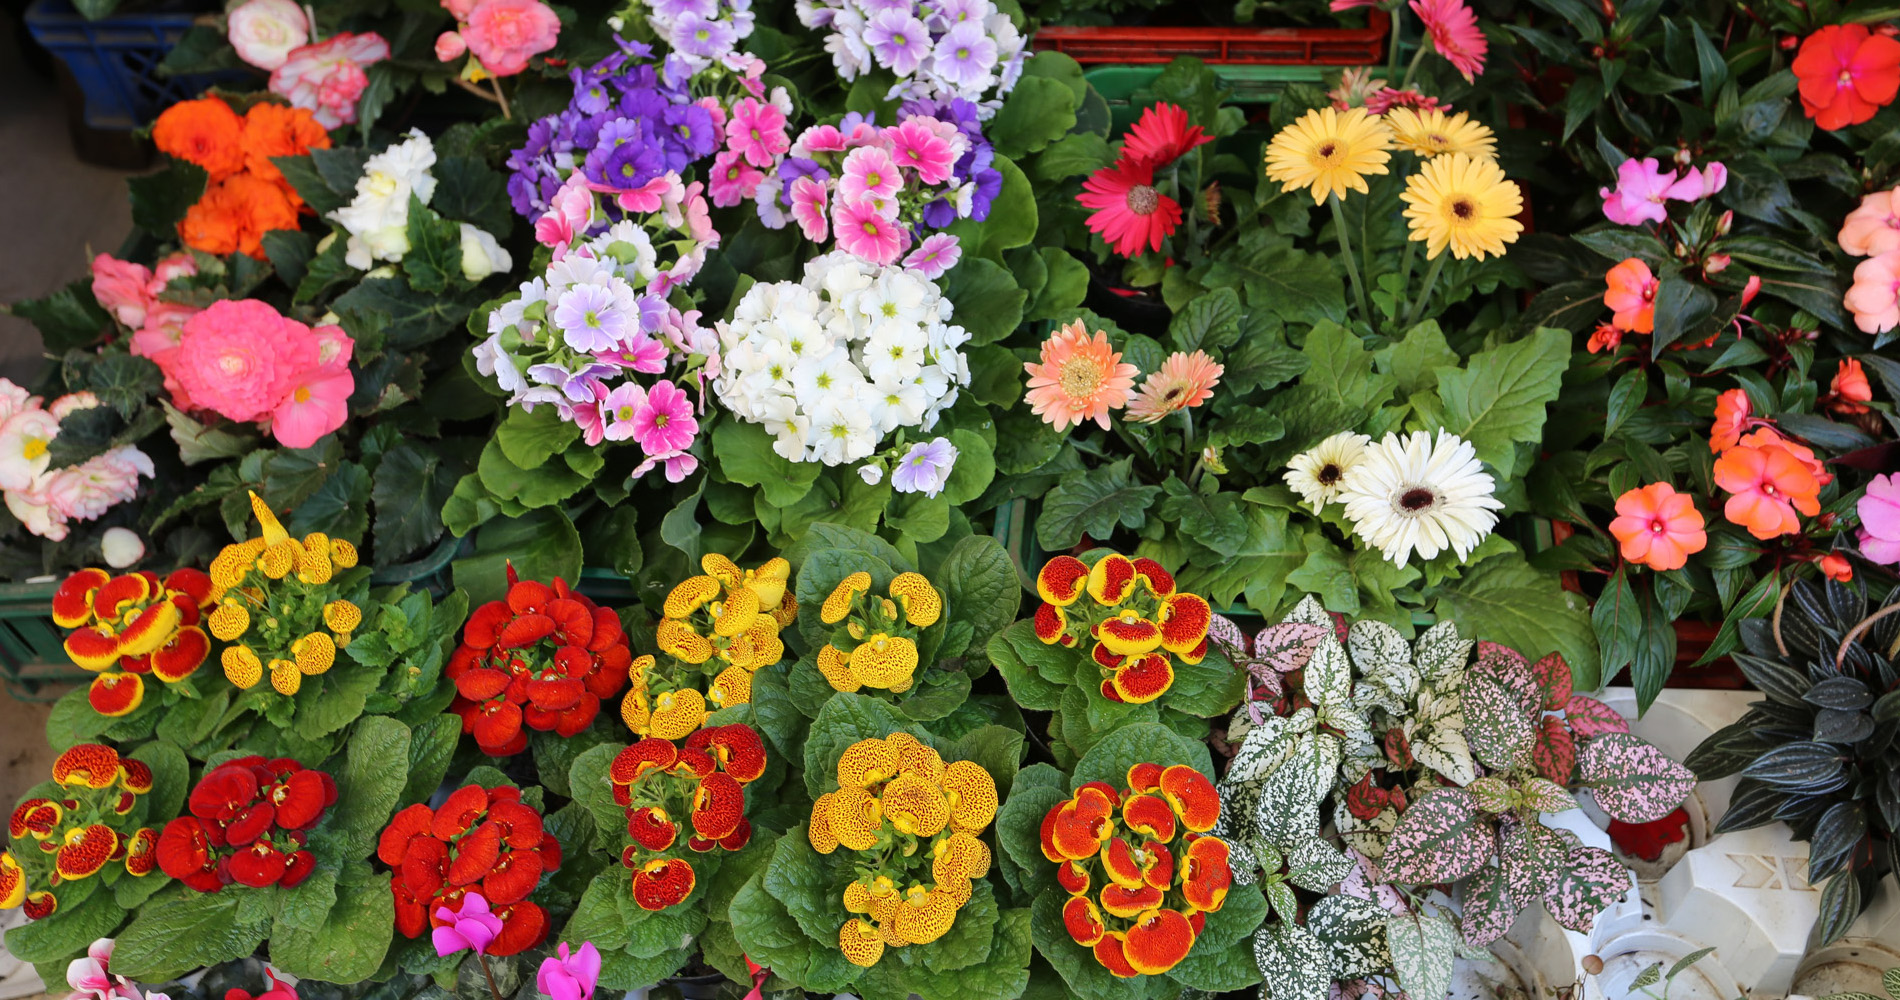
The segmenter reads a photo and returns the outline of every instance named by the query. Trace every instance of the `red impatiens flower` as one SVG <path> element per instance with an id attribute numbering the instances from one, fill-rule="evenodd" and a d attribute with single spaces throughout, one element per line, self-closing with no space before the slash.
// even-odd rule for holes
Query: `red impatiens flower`
<path id="1" fill-rule="evenodd" d="M 269 759 L 254 755 L 230 760 L 207 771 L 187 797 L 188 815 L 172 820 L 158 837 L 155 849 L 158 868 L 199 892 L 214 892 L 231 883 L 260 888 L 275 885 L 295 888 L 315 870 L 316 858 L 306 847 L 306 832 L 318 824 L 339 795 L 333 777 L 287 758 Z"/>
<path id="2" fill-rule="evenodd" d="M 541 944 L 550 928 L 547 915 L 539 905 L 528 900 L 544 874 L 559 870 L 562 847 L 544 828 L 540 812 L 522 803 L 520 790 L 506 785 L 490 789 L 472 785 L 456 789 L 438 810 L 419 803 L 397 812 L 379 838 L 377 856 L 391 867 L 397 930 L 412 939 L 440 922 L 434 915 L 440 907 L 455 911 L 469 892 L 479 892 L 504 926 L 486 952 L 492 956 L 514 955 Z"/>
<path id="3" fill-rule="evenodd" d="M 1165 167 L 1186 153 L 1213 140 L 1199 125 L 1190 126 L 1188 112 L 1176 105 L 1162 103 L 1145 108 L 1139 120 L 1127 131 L 1121 156 L 1123 162 L 1145 162 L 1156 168 Z"/>
<path id="4" fill-rule="evenodd" d="M 1159 252 L 1166 237 L 1172 234 L 1184 218 L 1181 207 L 1174 199 L 1160 193 L 1154 185 L 1154 165 L 1145 161 L 1129 161 L 1125 158 L 1114 166 L 1098 170 L 1085 181 L 1077 202 L 1093 211 L 1086 224 L 1090 231 L 1100 234 L 1116 253 L 1124 257 L 1133 257 L 1145 249 Z"/>
<path id="5" fill-rule="evenodd" d="M 621 863 L 634 873 L 631 886 L 635 903 L 645 910 L 661 910 L 685 902 L 697 882 L 693 864 L 676 849 L 681 845 L 697 853 L 745 848 L 751 836 L 751 824 L 745 816 L 745 785 L 765 773 L 766 753 L 763 741 L 752 727 L 738 723 L 696 730 L 679 748 L 665 739 L 650 736 L 620 751 L 608 769 L 616 802 L 626 808 L 628 841 L 621 851 Z"/>
<path id="6" fill-rule="evenodd" d="M 1824 26 L 1805 39 L 1791 66 L 1799 81 L 1798 88 L 1804 110 L 1822 129 L 1835 130 L 1869 121 L 1880 108 L 1892 102 L 1900 88 L 1900 41 L 1871 31 L 1863 24 Z"/>
<path id="7" fill-rule="evenodd" d="M 617 694 L 626 682 L 632 657 L 617 615 L 574 591 L 558 576 L 551 587 L 535 581 L 519 581 L 511 565 L 507 570 L 510 586 L 505 600 L 489 602 L 469 615 L 462 641 L 444 672 L 458 690 L 450 709 L 462 717 L 464 733 L 472 734 L 482 751 L 491 756 L 513 755 L 528 747 L 524 727 L 571 736 L 587 728 L 597 715 L 601 701 Z"/>

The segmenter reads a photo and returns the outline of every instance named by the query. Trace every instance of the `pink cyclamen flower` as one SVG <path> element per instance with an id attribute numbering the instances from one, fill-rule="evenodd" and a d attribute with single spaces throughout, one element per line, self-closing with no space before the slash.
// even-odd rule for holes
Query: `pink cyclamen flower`
<path id="1" fill-rule="evenodd" d="M 601 957 L 593 942 L 584 942 L 578 950 L 571 953 L 567 943 L 560 942 L 557 955 L 546 957 L 537 972 L 537 989 L 553 1000 L 592 1000 L 602 966 Z"/>
<path id="2" fill-rule="evenodd" d="M 1433 48 L 1450 62 L 1457 71 L 1470 83 L 1483 71 L 1488 42 L 1477 24 L 1476 16 L 1462 0 L 1411 0 L 1410 7 L 1419 15 L 1432 41 Z"/>
<path id="3" fill-rule="evenodd" d="M 67 968 L 67 981 L 72 992 L 66 1000 L 81 1000 L 86 997 L 95 1000 L 110 1000 L 114 995 L 118 980 L 109 973 L 109 965 L 116 941 L 111 938 L 101 938 L 95 940 L 88 948 L 86 957 L 72 960 Z"/>
<path id="4" fill-rule="evenodd" d="M 493 914 L 484 896 L 478 892 L 470 892 L 463 898 L 459 912 L 445 906 L 437 908 L 434 914 L 435 918 L 445 922 L 433 930 L 432 941 L 439 956 L 447 956 L 463 950 L 471 950 L 480 955 L 485 955 L 488 947 L 502 929 L 502 920 Z"/>
<path id="5" fill-rule="evenodd" d="M 814 242 L 824 242 L 829 236 L 829 225 L 827 217 L 828 201 L 827 188 L 820 182 L 806 175 L 794 181 L 791 188 L 792 214 L 799 225 L 804 236 Z"/>
<path id="6" fill-rule="evenodd" d="M 738 150 L 726 149 L 716 155 L 710 172 L 709 183 L 712 203 L 720 207 L 732 207 L 752 197 L 759 187 L 765 180 L 765 174 L 750 164 Z"/>
<path id="7" fill-rule="evenodd" d="M 893 264 L 903 252 L 909 240 L 908 233 L 892 219 L 886 217 L 876 203 L 870 199 L 847 201 L 841 198 L 834 203 L 833 226 L 839 248 L 880 266 Z"/>
<path id="8" fill-rule="evenodd" d="M 1664 202 L 1677 179 L 1675 171 L 1663 172 L 1655 158 L 1630 158 L 1618 166 L 1618 182 L 1615 189 L 1599 188 L 1599 194 L 1604 199 L 1603 210 L 1609 220 L 1620 225 L 1636 225 L 1646 221 L 1660 223 L 1667 217 Z"/>
<path id="9" fill-rule="evenodd" d="M 1854 256 L 1873 256 L 1900 248 L 1900 197 L 1896 197 L 1896 191 L 1882 190 L 1864 196 L 1860 205 L 1847 215 L 1837 239 L 1843 251 Z M 97 294 L 97 282 L 95 278 L 95 294 Z"/>
<path id="10" fill-rule="evenodd" d="M 739 152 L 750 164 L 762 168 L 772 166 L 778 157 L 789 150 L 790 141 L 786 131 L 786 113 L 773 104 L 747 96 L 735 104 L 725 128 L 725 139 L 729 149 Z"/>
<path id="11" fill-rule="evenodd" d="M 918 273 L 927 279 L 935 280 L 957 264 L 960 258 L 960 242 L 956 236 L 948 233 L 936 233 L 927 237 L 910 253 L 904 258 L 903 266 Z"/>
<path id="12" fill-rule="evenodd" d="M 348 400 L 355 390 L 354 378 L 348 367 L 355 343 L 338 326 L 323 326 L 310 332 L 318 344 L 317 364 L 296 374 L 289 390 L 273 412 L 271 431 L 279 443 L 289 448 L 306 448 L 342 426 L 348 415 Z"/>
<path id="13" fill-rule="evenodd" d="M 1900 563 L 1900 475 L 1888 474 L 1874 477 L 1869 483 L 1865 493 L 1856 504 L 1861 524 L 1859 535 L 1862 556 L 1871 561 L 1883 565 Z"/>
<path id="14" fill-rule="evenodd" d="M 257 421 L 277 408 L 301 373 L 317 363 L 320 344 L 305 325 L 282 317 L 270 305 L 258 300 L 220 300 L 184 322 L 175 368 L 178 379 L 195 403 L 236 422 Z"/>
<path id="15" fill-rule="evenodd" d="M 1900 325 L 1900 250 L 1895 250 L 1862 261 L 1855 269 L 1853 284 L 1844 295 L 1844 305 L 1854 316 L 1856 326 L 1864 333 L 1884 333 Z"/>
<path id="16" fill-rule="evenodd" d="M 867 199 L 874 200 L 882 211 L 888 207 L 892 215 L 896 209 L 895 196 L 903 183 L 896 162 L 888 151 L 881 147 L 867 146 L 852 150 L 845 158 L 837 192 L 838 201 L 856 202 Z"/>
<path id="17" fill-rule="evenodd" d="M 1691 167 L 1666 190 L 1665 198 L 1692 202 L 1713 196 L 1725 187 L 1728 174 L 1725 165 L 1719 162 L 1712 162 L 1701 168 Z"/>
<path id="18" fill-rule="evenodd" d="M 390 46 L 382 36 L 374 32 L 356 34 L 344 32 L 319 43 L 305 45 L 291 51 L 284 62 L 272 73 L 269 86 L 271 92 L 287 98 L 293 105 L 312 111 L 314 118 L 328 130 L 357 120 L 357 102 L 369 82 L 364 67 L 390 58 Z"/>
<path id="19" fill-rule="evenodd" d="M 467 46 L 490 74 L 497 76 L 510 76 L 525 71 L 532 57 L 553 48 L 558 40 L 560 20 L 553 10 L 540 0 L 480 0 L 470 13 L 462 33 Z"/>
<path id="20" fill-rule="evenodd" d="M 96 300 L 122 324 L 135 329 L 144 324 L 146 312 L 153 302 L 153 294 L 150 289 L 153 279 L 153 273 L 141 264 L 116 259 L 104 253 L 96 255 L 91 264 L 92 282 L 91 289 Z"/>
<path id="21" fill-rule="evenodd" d="M 439 35 L 434 46 L 436 58 L 441 62 L 446 62 L 462 57 L 467 51 L 467 42 L 459 32 L 450 30 Z"/>
<path id="22" fill-rule="evenodd" d="M 958 152 L 952 141 L 931 127 L 926 119 L 913 117 L 885 133 L 892 143 L 892 156 L 901 167 L 916 171 L 919 180 L 928 185 L 942 184 L 952 175 Z"/>
<path id="23" fill-rule="evenodd" d="M 227 18 L 227 38 L 240 58 L 251 65 L 267 71 L 274 71 L 284 63 L 291 52 L 308 43 L 310 26 L 306 11 L 293 0 L 248 0 L 230 12 Z"/>
<path id="24" fill-rule="evenodd" d="M 699 429 L 688 394 L 669 381 L 661 381 L 647 392 L 644 404 L 633 416 L 633 435 L 647 454 L 651 456 L 679 452 L 690 446 Z"/>

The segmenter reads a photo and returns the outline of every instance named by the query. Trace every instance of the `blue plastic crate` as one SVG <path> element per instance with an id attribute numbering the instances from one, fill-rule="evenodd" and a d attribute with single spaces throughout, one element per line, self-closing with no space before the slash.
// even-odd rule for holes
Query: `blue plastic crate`
<path id="1" fill-rule="evenodd" d="M 34 39 L 69 67 L 85 97 L 84 123 L 91 128 L 106 130 L 131 130 L 148 126 L 161 111 L 176 102 L 194 97 L 219 80 L 213 75 L 160 76 L 156 68 L 193 23 L 196 14 L 189 12 L 117 13 L 97 21 L 86 20 L 67 0 L 35 0 L 24 17 Z"/>

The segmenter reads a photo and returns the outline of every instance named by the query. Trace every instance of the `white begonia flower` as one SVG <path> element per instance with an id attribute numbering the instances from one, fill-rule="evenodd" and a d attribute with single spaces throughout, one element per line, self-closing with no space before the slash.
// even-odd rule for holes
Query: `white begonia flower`
<path id="1" fill-rule="evenodd" d="M 512 268 L 512 257 L 499 243 L 493 235 L 468 223 L 460 223 L 460 235 L 461 265 L 464 276 L 471 282 L 479 282 L 498 272 L 504 273 Z"/>
<path id="2" fill-rule="evenodd" d="M 376 261 L 400 261 L 410 248 L 406 232 L 411 195 L 426 205 L 432 197 L 437 183 L 429 171 L 437 159 L 429 138 L 419 129 L 411 129 L 407 139 L 367 159 L 352 202 L 329 215 L 350 234 L 345 253 L 346 263 L 359 270 L 369 270 Z"/>

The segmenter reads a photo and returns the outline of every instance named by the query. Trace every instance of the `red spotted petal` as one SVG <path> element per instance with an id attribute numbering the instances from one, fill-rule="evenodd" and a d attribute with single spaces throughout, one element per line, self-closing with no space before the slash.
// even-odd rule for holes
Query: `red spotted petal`
<path id="1" fill-rule="evenodd" d="M 497 824 L 484 823 L 471 834 L 457 841 L 448 871 L 449 882 L 457 886 L 467 885 L 480 880 L 494 867 L 500 855 L 501 831 Z"/>
<path id="2" fill-rule="evenodd" d="M 56 758 L 52 770 L 52 778 L 61 785 L 99 789 L 105 788 L 117 781 L 121 772 L 121 764 L 119 754 L 109 746 L 93 743 L 73 745 Z"/>
<path id="3" fill-rule="evenodd" d="M 1137 704 L 1149 703 L 1159 697 L 1171 687 L 1175 674 L 1167 656 L 1157 653 L 1151 653 L 1143 656 L 1131 658 L 1111 679 L 1111 683 L 1126 702 Z"/>
<path id="4" fill-rule="evenodd" d="M 478 650 L 485 650 L 498 644 L 503 629 L 514 617 L 514 612 L 504 601 L 491 601 L 474 610 L 464 626 L 463 643 Z"/>
<path id="5" fill-rule="evenodd" d="M 1150 859 L 1145 870 L 1144 881 L 1149 885 L 1165 891 L 1172 883 L 1174 875 L 1174 860 L 1171 852 L 1164 845 L 1151 841 L 1143 843 L 1143 851 Z"/>
<path id="6" fill-rule="evenodd" d="M 648 806 L 629 810 L 627 814 L 628 820 L 628 833 L 640 847 L 657 852 L 667 850 L 677 841 L 678 826 L 667 817 L 664 811 L 657 807 Z"/>
<path id="7" fill-rule="evenodd" d="M 712 729 L 711 752 L 720 762 L 725 772 L 742 784 L 755 780 L 764 773 L 767 757 L 763 742 L 756 731 L 747 725 L 737 723 Z"/>
<path id="8" fill-rule="evenodd" d="M 118 853 L 120 845 L 118 833 L 103 824 L 95 823 L 85 827 L 73 829 L 66 834 L 65 841 L 56 851 L 55 866 L 58 874 L 62 879 L 73 880 L 87 877 L 98 872 Z"/>
<path id="9" fill-rule="evenodd" d="M 675 774 L 690 775 L 697 778 L 703 778 L 717 770 L 717 763 L 710 754 L 702 750 L 690 750 L 684 749 L 680 751 L 678 760 L 672 769 Z"/>
<path id="10" fill-rule="evenodd" d="M 1163 772 L 1161 783 L 1162 793 L 1180 817 L 1186 828 L 1198 833 L 1204 833 L 1212 829 L 1219 817 L 1220 803 L 1218 793 L 1206 777 L 1193 768 L 1183 765 L 1173 765 Z"/>
<path id="11" fill-rule="evenodd" d="M 1183 862 L 1181 890 L 1186 901 L 1197 910 L 1211 912 L 1220 908 L 1232 883 L 1228 844 L 1217 837 L 1203 836 L 1189 844 Z"/>
<path id="12" fill-rule="evenodd" d="M 1146 792 L 1159 788 L 1161 775 L 1164 769 L 1161 765 L 1149 762 L 1133 764 L 1129 769 L 1127 777 L 1130 788 L 1137 792 Z"/>
<path id="13" fill-rule="evenodd" d="M 648 861 L 634 874 L 632 888 L 634 899 L 641 908 L 651 911 L 657 911 L 683 902 L 691 893 L 697 881 L 692 865 L 684 859 L 667 858 Z"/>
<path id="14" fill-rule="evenodd" d="M 1058 814 L 1052 832 L 1052 843 L 1059 854 L 1068 859 L 1081 860 L 1095 855 L 1104 841 L 1112 834 L 1114 825 L 1105 806 L 1099 809 L 1090 807 L 1086 798 L 1079 795 L 1076 801 L 1062 808 Z"/>
<path id="15" fill-rule="evenodd" d="M 154 595 L 154 588 L 147 578 L 138 574 L 123 574 L 112 578 L 100 586 L 93 596 L 94 611 L 100 618 L 117 618 L 124 614 L 128 606 L 143 602 Z"/>
<path id="16" fill-rule="evenodd" d="M 1109 554 L 1101 559 L 1091 568 L 1087 583 L 1088 592 L 1099 604 L 1112 606 L 1121 602 L 1132 588 L 1136 575 L 1134 564 L 1126 557 L 1119 554 Z"/>
<path id="17" fill-rule="evenodd" d="M 377 857 L 392 868 L 402 863 L 411 838 L 429 833 L 433 819 L 433 811 L 425 804 L 418 803 L 407 807 L 396 813 L 379 837 Z"/>
<path id="18" fill-rule="evenodd" d="M 1096 628 L 1096 637 L 1113 653 L 1121 655 L 1135 655 L 1150 652 L 1162 644 L 1163 638 L 1161 630 L 1155 623 L 1132 612 L 1124 612 L 1123 614 L 1103 621 Z"/>
<path id="19" fill-rule="evenodd" d="M 728 836 L 744 818 L 745 797 L 743 788 L 734 778 L 722 772 L 713 772 L 702 779 L 694 797 L 691 820 L 695 832 L 702 837 L 715 840 Z"/>
<path id="20" fill-rule="evenodd" d="M 52 613 L 55 624 L 64 629 L 72 629 L 83 625 L 92 616 L 94 594 L 112 578 L 106 571 L 96 568 L 84 568 L 68 576 L 55 592 L 52 601 Z"/>
<path id="21" fill-rule="evenodd" d="M 21 840 L 30 835 L 36 839 L 44 840 L 50 835 L 63 815 L 63 811 L 59 804 L 44 798 L 30 798 L 20 803 L 11 815 L 9 826 L 9 835 L 14 840 Z"/>
<path id="22" fill-rule="evenodd" d="M 1178 654 L 1188 653 L 1205 640 L 1212 617 L 1211 607 L 1205 599 L 1195 594 L 1179 593 L 1165 600 L 1160 620 L 1163 648 Z"/>
<path id="23" fill-rule="evenodd" d="M 1130 796 L 1122 810 L 1122 819 L 1130 828 L 1141 832 L 1153 839 L 1164 843 L 1173 840 L 1176 832 L 1176 814 L 1167 801 L 1156 795 L 1143 793 Z"/>
<path id="24" fill-rule="evenodd" d="M 168 592 L 175 592 L 185 596 L 201 610 L 210 602 L 214 588 L 214 584 L 209 574 L 202 570 L 186 567 L 175 570 L 164 579 L 163 589 Z"/>
<path id="25" fill-rule="evenodd" d="M 1143 911 L 1160 905 L 1164 894 L 1162 890 L 1144 884 L 1133 888 L 1111 883 L 1103 886 L 1100 895 L 1102 909 L 1113 915 L 1126 918 L 1135 916 Z"/>
<path id="26" fill-rule="evenodd" d="M 1091 880 L 1088 870 L 1075 862 L 1065 859 L 1057 867 L 1057 880 L 1060 886 L 1071 895 L 1083 895 L 1089 891 Z"/>
<path id="27" fill-rule="evenodd" d="M 1038 606 L 1033 619 L 1034 631 L 1039 640 L 1046 644 L 1072 645 L 1075 640 L 1066 633 L 1067 617 L 1060 607 L 1049 603 L 1045 603 Z"/>
<path id="28" fill-rule="evenodd" d="M 1064 801 L 1050 808 L 1041 822 L 1039 836 L 1041 849 L 1046 859 L 1052 862 L 1064 863 L 1069 860 L 1057 847 L 1054 840 L 1054 829 L 1059 818 L 1064 809 L 1073 809 L 1073 801 Z"/>
<path id="29" fill-rule="evenodd" d="M 1118 669 L 1126 661 L 1127 657 L 1114 653 L 1104 643 L 1096 642 L 1091 650 L 1091 656 L 1098 665 L 1108 670 Z"/>
<path id="30" fill-rule="evenodd" d="M 165 644 L 181 623 L 181 615 L 177 608 L 169 602 L 161 602 L 145 608 L 128 624 L 121 629 L 117 637 L 118 649 L 123 654 L 140 655 L 152 652 Z"/>
<path id="31" fill-rule="evenodd" d="M 182 681 L 198 669 L 208 656 L 210 645 L 207 635 L 200 627 L 187 626 L 179 629 L 170 641 L 150 654 L 149 660 L 153 673 L 168 684 Z"/>
<path id="32" fill-rule="evenodd" d="M 1158 975 L 1166 972 L 1185 959 L 1197 936 L 1187 918 L 1177 910 L 1155 909 L 1140 915 L 1125 934 L 1125 954 L 1131 966 L 1138 972 L 1149 975 Z"/>
<path id="33" fill-rule="evenodd" d="M 1147 586 L 1151 593 L 1158 597 L 1167 597 L 1173 593 L 1175 585 L 1174 577 L 1159 563 L 1146 557 L 1136 557 L 1131 561 L 1136 574 Z"/>
<path id="34" fill-rule="evenodd" d="M 1120 932 L 1109 932 L 1096 943 L 1093 948 L 1096 960 L 1118 978 L 1132 978 L 1140 974 L 1132 967 L 1125 954 L 1123 936 Z"/>
<path id="35" fill-rule="evenodd" d="M 1101 808 L 1105 811 L 1112 811 L 1120 805 L 1121 797 L 1117 789 L 1104 781 L 1092 781 L 1084 784 L 1078 788 L 1075 797 L 1079 801 L 1087 797 L 1091 799 L 1096 795 L 1100 796 L 1103 802 Z M 1091 801 L 1090 808 L 1092 812 L 1095 807 Z M 1086 797 L 1084 792 L 1089 793 Z"/>
<path id="36" fill-rule="evenodd" d="M 101 674 L 93 679 L 87 693 L 88 704 L 99 714 L 110 717 L 118 717 L 126 715 L 137 709 L 142 703 L 144 695 L 143 681 L 135 674 L 113 672 Z"/>
<path id="37" fill-rule="evenodd" d="M 1054 605 L 1067 606 L 1079 598 L 1088 579 L 1089 567 L 1073 556 L 1059 555 L 1044 564 L 1037 576 L 1037 591 L 1044 601 Z"/>
<path id="38" fill-rule="evenodd" d="M 1138 888 L 1145 884 L 1145 862 L 1135 857 L 1135 848 L 1122 837 L 1113 837 L 1101 847 L 1100 856 L 1105 872 L 1115 884 L 1130 889 Z"/>
<path id="39" fill-rule="evenodd" d="M 39 920 L 44 919 L 56 912 L 58 904 L 57 899 L 52 892 L 44 891 L 38 891 L 27 894 L 23 907 L 23 912 L 28 920 Z"/>
<path id="40" fill-rule="evenodd" d="M 517 954 L 540 945 L 545 939 L 549 930 L 549 923 L 545 911 L 535 903 L 525 901 L 495 911 L 503 920 L 503 928 L 490 945 L 488 955 L 504 957 Z"/>
<path id="41" fill-rule="evenodd" d="M 75 664 L 85 669 L 96 671 L 103 670 L 117 663 L 121 655 L 118 639 L 100 626 L 89 626 L 70 633 L 64 641 L 64 649 Z"/>
<path id="42" fill-rule="evenodd" d="M 1078 945 L 1092 948 L 1104 937 L 1107 931 L 1099 911 L 1090 900 L 1082 896 L 1074 896 L 1063 905 L 1062 915 L 1065 928 Z"/>
<path id="43" fill-rule="evenodd" d="M 610 764 L 609 775 L 611 781 L 617 784 L 631 784 L 649 771 L 669 769 L 678 761 L 679 751 L 671 742 L 654 737 L 647 737 L 621 751 Z"/>
<path id="44" fill-rule="evenodd" d="M 735 851 L 742 850 L 749 842 L 752 830 L 749 820 L 742 818 L 736 828 L 730 833 L 718 841 L 719 846 L 729 851 Z"/>

